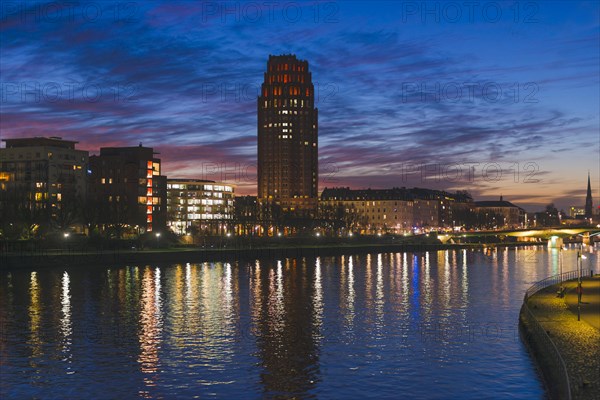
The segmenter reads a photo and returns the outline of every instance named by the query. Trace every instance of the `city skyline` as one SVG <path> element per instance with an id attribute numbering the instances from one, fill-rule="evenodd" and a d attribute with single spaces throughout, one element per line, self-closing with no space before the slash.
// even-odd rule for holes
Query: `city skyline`
<path id="1" fill-rule="evenodd" d="M 320 114 L 319 187 L 349 186 L 353 188 L 429 187 L 446 190 L 466 189 L 479 199 L 496 199 L 501 195 L 532 212 L 551 202 L 564 209 L 585 204 L 586 174 L 591 171 L 593 197 L 600 198 L 598 163 L 598 51 L 598 5 L 593 3 L 519 3 L 518 9 L 500 2 L 501 18 L 494 17 L 493 10 L 466 12 L 456 22 L 441 2 L 429 10 L 418 10 L 420 3 L 406 2 L 403 6 L 324 3 L 268 9 L 256 3 L 234 3 L 226 10 L 213 3 L 183 4 L 137 3 L 96 4 L 100 14 L 92 19 L 82 6 L 63 6 L 60 12 L 33 1 L 27 9 L 3 7 L 0 26 L 4 39 L 0 48 L 2 84 L 1 139 L 53 135 L 80 142 L 79 148 L 96 152 L 101 147 L 146 145 L 159 151 L 166 176 L 222 180 L 223 172 L 242 194 L 256 194 L 256 102 L 268 54 L 296 54 L 298 58 L 309 61 L 315 81 L 315 102 Z M 367 10 L 374 28 L 364 23 Z M 468 167 L 476 167 L 474 175 L 468 174 Z M 497 87 L 504 93 L 495 100 Z M 485 44 L 497 40 L 495 49 Z M 497 167 L 504 171 L 498 180 Z"/>

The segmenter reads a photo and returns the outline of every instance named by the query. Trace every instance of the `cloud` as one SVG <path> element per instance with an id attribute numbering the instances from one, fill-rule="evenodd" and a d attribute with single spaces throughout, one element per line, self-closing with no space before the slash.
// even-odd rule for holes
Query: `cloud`
<path id="1" fill-rule="evenodd" d="M 264 7 L 255 19 L 244 3 L 231 3 L 232 11 L 227 14 L 218 2 L 76 3 L 72 12 L 43 13 L 49 2 L 21 2 L 23 9 L 5 10 L 0 14 L 1 138 L 56 135 L 80 141 L 80 147 L 94 151 L 104 145 L 149 145 L 161 153 L 166 174 L 202 175 L 205 164 L 229 162 L 250 165 L 256 160 L 256 100 L 269 54 L 294 53 L 310 62 L 319 113 L 320 186 L 387 187 L 413 183 L 403 170 L 414 165 L 453 165 L 459 163 L 499 163 L 506 172 L 513 163 L 538 162 L 545 184 L 536 186 L 540 197 L 550 200 L 566 186 L 576 190 L 569 178 L 576 172 L 569 161 L 575 154 L 586 170 L 597 161 L 598 103 L 598 21 L 589 20 L 588 13 L 569 12 L 579 28 L 555 18 L 532 26 L 448 24 L 423 25 L 399 24 L 398 10 L 388 13 L 389 7 L 369 7 L 369 16 L 359 4 L 336 3 L 340 9 L 327 21 L 328 9 L 315 16 L 313 6 L 303 6 L 298 22 L 278 8 L 270 15 Z M 493 184 L 466 181 L 464 185 L 482 196 L 490 195 Z M 439 188 L 458 189 L 461 182 L 430 181 L 424 183 Z M 91 22 L 81 11 L 92 3 L 102 10 Z M 255 172 L 239 186 L 249 193 L 255 190 Z M 516 194 L 518 189 L 503 181 L 497 189 Z M 558 14 L 553 8 L 540 11 Z M 334 174 L 335 181 L 322 178 Z"/>

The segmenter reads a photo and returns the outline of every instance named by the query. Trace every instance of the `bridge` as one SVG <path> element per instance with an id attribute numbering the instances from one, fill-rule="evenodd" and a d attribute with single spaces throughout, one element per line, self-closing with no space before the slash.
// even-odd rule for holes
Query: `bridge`
<path id="1" fill-rule="evenodd" d="M 593 237 L 600 234 L 600 228 L 596 227 L 546 227 L 542 228 L 505 230 L 485 231 L 455 232 L 444 234 L 438 234 L 438 239 L 444 244 L 452 239 L 472 237 L 477 237 L 496 236 L 494 237 L 539 238 L 548 240 L 548 247 L 555 248 L 559 248 L 563 246 L 563 240 L 569 237 L 582 236 L 582 242 L 589 245 Z"/>

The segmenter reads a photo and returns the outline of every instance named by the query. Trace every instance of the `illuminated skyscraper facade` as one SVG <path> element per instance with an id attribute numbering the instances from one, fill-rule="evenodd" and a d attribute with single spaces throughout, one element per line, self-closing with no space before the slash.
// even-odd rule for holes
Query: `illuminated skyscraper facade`
<path id="1" fill-rule="evenodd" d="M 309 215 L 316 211 L 318 199 L 318 111 L 314 103 L 314 89 L 307 61 L 298 60 L 295 55 L 269 56 L 260 95 L 258 99 L 258 196 L 260 201 L 279 205 L 283 211 L 301 213 Z"/>

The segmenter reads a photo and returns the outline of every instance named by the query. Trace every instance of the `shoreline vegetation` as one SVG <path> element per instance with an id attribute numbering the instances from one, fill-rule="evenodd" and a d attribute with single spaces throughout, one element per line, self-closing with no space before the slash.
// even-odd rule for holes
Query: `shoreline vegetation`
<path id="1" fill-rule="evenodd" d="M 263 258 L 286 258 L 342 255 L 351 253 L 358 254 L 389 252 L 401 252 L 432 251 L 454 249 L 480 249 L 494 247 L 546 246 L 545 242 L 472 243 L 453 244 L 449 243 L 443 244 L 434 239 L 408 242 L 401 240 L 391 240 L 387 238 L 372 238 L 353 240 L 333 240 L 325 238 L 321 240 L 278 240 L 274 238 L 267 241 L 262 240 L 256 243 L 231 240 L 205 245 L 141 248 L 129 245 L 94 248 L 84 247 L 73 244 L 66 244 L 58 248 L 22 243 L 18 246 L 5 247 L 0 250 L 0 270 L 73 266 L 126 265 L 164 263 L 196 263 L 216 261 L 228 262 L 242 260 L 250 261 Z"/>

